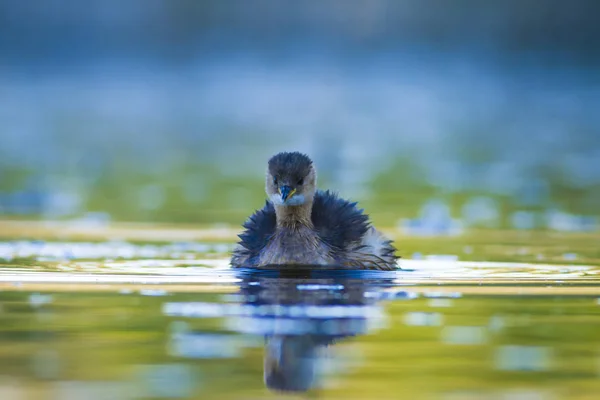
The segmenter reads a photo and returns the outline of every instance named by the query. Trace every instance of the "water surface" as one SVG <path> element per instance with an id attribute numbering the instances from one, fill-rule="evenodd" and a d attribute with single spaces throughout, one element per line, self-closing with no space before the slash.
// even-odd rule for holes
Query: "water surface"
<path id="1" fill-rule="evenodd" d="M 227 266 L 226 248 L 202 259 L 185 256 L 188 250 L 179 247 L 177 258 L 166 252 L 143 258 L 121 249 L 121 256 L 110 259 L 100 251 L 95 259 L 78 248 L 69 259 L 38 261 L 53 254 L 35 254 L 34 266 L 7 263 L 0 274 L 0 399 L 266 399 L 287 396 L 344 399 L 358 398 L 489 399 L 593 399 L 600 390 L 600 290 L 597 266 L 470 262 L 445 257 L 402 261 L 403 271 L 389 273 L 322 272 L 280 276 L 276 272 L 234 271 Z"/>

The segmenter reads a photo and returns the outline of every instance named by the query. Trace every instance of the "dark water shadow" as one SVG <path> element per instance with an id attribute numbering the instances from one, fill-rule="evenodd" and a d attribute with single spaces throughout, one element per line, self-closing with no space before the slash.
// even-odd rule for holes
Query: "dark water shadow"
<path id="1" fill-rule="evenodd" d="M 386 280 L 392 280 L 396 278 L 399 271 L 361 270 L 322 266 L 296 266 L 281 266 L 281 268 L 240 268 L 236 269 L 235 275 L 241 278 L 261 277 L 280 278 L 291 278 L 338 279 L 353 279 L 365 281 L 365 284 Z"/>
<path id="2" fill-rule="evenodd" d="M 239 327 L 240 332 L 264 336 L 264 381 L 269 390 L 303 392 L 318 387 L 322 384 L 323 362 L 329 348 L 347 338 L 366 334 L 385 317 L 384 310 L 378 303 L 385 299 L 409 299 L 414 297 L 411 292 L 386 290 L 394 285 L 395 272 L 368 271 L 296 269 L 292 270 L 242 270 L 237 273 L 240 278 L 238 301 L 253 310 L 241 324 L 231 324 Z"/>

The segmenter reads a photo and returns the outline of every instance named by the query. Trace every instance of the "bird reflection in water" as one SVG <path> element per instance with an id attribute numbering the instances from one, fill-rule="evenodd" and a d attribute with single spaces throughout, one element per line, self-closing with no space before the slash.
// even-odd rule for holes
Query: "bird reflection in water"
<path id="1" fill-rule="evenodd" d="M 265 336 L 264 357 L 264 380 L 267 387 L 273 390 L 300 392 L 319 387 L 322 383 L 322 367 L 330 347 L 344 338 L 365 334 L 385 323 L 385 315 L 378 301 L 387 298 L 401 298 L 412 297 L 406 292 L 388 292 L 383 289 L 391 285 L 393 279 L 384 272 L 371 272 L 366 275 L 360 272 L 320 271 L 314 272 L 303 275 L 301 271 L 291 277 L 260 274 L 249 274 L 243 277 L 240 287 L 240 302 L 254 310 L 249 316 L 233 317 L 229 321 L 229 328 L 248 334 Z"/>

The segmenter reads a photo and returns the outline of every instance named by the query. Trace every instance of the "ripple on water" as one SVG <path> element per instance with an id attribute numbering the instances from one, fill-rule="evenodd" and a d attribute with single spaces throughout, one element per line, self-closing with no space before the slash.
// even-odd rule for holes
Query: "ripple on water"
<path id="1" fill-rule="evenodd" d="M 245 270 L 231 270 L 229 266 L 229 253 L 234 245 L 227 243 L 176 242 L 164 244 L 138 244 L 115 240 L 104 242 L 62 242 L 22 241 L 0 242 L 0 257 L 7 264 L 0 274 L 0 281 L 18 281 L 21 274 L 38 273 L 42 271 L 60 271 L 72 273 L 64 277 L 65 281 L 76 282 L 81 273 L 100 274 L 132 274 L 131 282 L 136 282 L 135 275 L 149 275 L 156 276 L 155 284 L 163 277 L 165 284 L 180 276 L 189 276 L 189 283 L 201 283 L 213 280 L 217 283 L 222 282 L 225 276 L 232 281 L 236 279 L 233 275 L 243 274 Z M 512 280 L 516 283 L 522 281 L 550 281 L 557 285 L 574 279 L 597 280 L 600 275 L 600 268 L 596 266 L 564 264 L 522 263 L 473 261 L 460 261 L 456 255 L 421 255 L 415 259 L 400 259 L 401 272 L 360 271 L 335 271 L 339 275 L 354 276 L 363 279 L 395 278 L 394 285 L 454 280 L 490 282 L 500 279 Z M 37 275 L 37 279 L 47 278 L 59 283 L 60 277 L 48 275 Z M 576 260 L 576 253 L 564 253 L 565 262 Z M 278 270 L 260 272 L 268 276 L 277 276 Z M 435 292 L 427 292 L 424 297 L 435 297 Z M 443 297 L 453 296 L 445 291 Z M 314 270 L 312 274 L 320 274 L 320 270 Z M 333 272 L 324 270 L 325 276 Z M 21 258 L 29 261 L 20 263 Z"/>
<path id="2" fill-rule="evenodd" d="M 10 341 L 0 342 L 0 352 L 13 357 L 17 365 L 30 362 L 32 371 L 12 369 L 10 363 L 3 364 L 2 375 L 57 385 L 54 393 L 75 398 L 89 397 L 105 388 L 102 398 L 124 398 L 120 391 L 127 388 L 135 393 L 134 398 L 242 398 L 262 390 L 264 385 L 275 390 L 303 390 L 318 387 L 326 398 L 330 389 L 337 390 L 336 397 L 363 398 L 362 388 L 367 386 L 375 398 L 392 398 L 401 392 L 412 398 L 485 398 L 517 395 L 520 387 L 560 394 L 559 385 L 576 385 L 583 380 L 593 389 L 597 388 L 597 376 L 592 363 L 597 359 L 595 320 L 598 296 L 524 296 L 524 284 L 511 296 L 488 295 L 499 287 L 492 278 L 485 292 L 474 295 L 469 290 L 490 277 L 525 268 L 522 264 L 489 263 L 477 268 L 459 261 L 446 262 L 442 268 L 425 259 L 412 270 L 385 274 L 350 271 L 317 271 L 317 277 L 283 278 L 274 271 L 241 271 L 228 269 L 226 257 L 212 260 L 213 266 L 198 266 L 199 260 L 178 266 L 183 260 L 113 260 L 103 273 L 12 271 L 0 275 L 0 279 L 18 278 L 27 283 L 43 280 L 101 283 L 113 290 L 106 293 L 87 292 L 79 285 L 70 293 L 15 288 L 5 291 L 0 315 L 9 323 L 14 316 L 25 322 L 14 336 L 15 326 L 8 323 L 0 325 Z M 485 271 L 468 284 L 446 287 L 454 271 Z M 105 380 L 102 385 L 84 380 L 66 384 L 72 370 Z M 554 267 L 541 266 L 531 278 L 557 273 Z M 213 294 L 201 291 L 206 287 L 219 287 Z M 420 277 L 422 286 L 417 285 L 407 277 Z M 177 292 L 182 287 L 192 287 L 188 292 Z M 46 348 L 41 351 L 36 345 L 42 342 Z M 221 287 L 213 282 L 228 282 Z"/>

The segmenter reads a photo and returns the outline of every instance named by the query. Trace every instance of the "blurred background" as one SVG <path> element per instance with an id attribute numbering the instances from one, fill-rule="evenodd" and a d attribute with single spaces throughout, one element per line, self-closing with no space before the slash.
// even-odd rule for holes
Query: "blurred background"
<path id="1" fill-rule="evenodd" d="M 507 0 L 501 2 L 388 0 L 279 2 L 275 1 L 111 0 L 82 2 L 59 0 L 25 2 L 0 0 L 0 213 L 4 219 L 75 219 L 97 223 L 128 221 L 207 224 L 239 224 L 264 201 L 264 173 L 268 157 L 281 149 L 308 152 L 319 168 L 321 185 L 360 202 L 379 224 L 419 235 L 453 233 L 472 227 L 589 231 L 598 229 L 600 210 L 600 23 L 599 1 Z"/>

